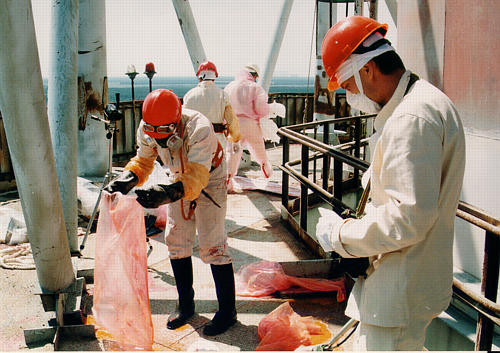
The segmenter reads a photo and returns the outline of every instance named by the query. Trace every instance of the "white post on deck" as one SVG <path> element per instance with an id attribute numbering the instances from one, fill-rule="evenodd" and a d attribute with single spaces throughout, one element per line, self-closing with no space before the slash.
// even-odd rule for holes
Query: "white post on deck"
<path id="1" fill-rule="evenodd" d="M 105 1 L 99 0 L 79 0 L 78 62 L 79 90 L 79 118 L 78 141 L 78 176 L 104 176 L 108 169 L 108 141 L 106 137 L 106 131 L 103 123 L 89 118 L 90 113 L 103 118 L 102 108 L 108 103 L 108 93 L 106 55 L 106 36 Z M 91 109 L 98 105 L 97 110 Z"/>
<path id="2" fill-rule="evenodd" d="M 313 120 L 319 121 L 334 118 L 335 110 L 335 92 L 330 92 L 327 87 L 329 79 L 323 66 L 321 51 L 322 40 L 328 31 L 337 21 L 337 5 L 328 1 L 323 1 L 317 0 L 316 43 L 316 72 L 314 90 L 314 101 Z M 329 142 L 332 144 L 338 144 L 338 137 L 331 127 L 329 133 Z"/>
<path id="3" fill-rule="evenodd" d="M 277 24 L 274 36 L 269 53 L 266 64 L 264 72 L 259 82 L 266 92 L 268 92 L 270 87 L 272 78 L 280 50 L 283 39 L 286 29 L 289 17 L 293 4 L 294 0 L 284 0 L 282 9 L 279 20 Z"/>
<path id="4" fill-rule="evenodd" d="M 77 138 L 78 120 L 77 52 L 78 48 L 78 0 L 70 0 L 64 1 L 52 0 L 52 14 L 50 71 L 48 79 L 48 113 L 60 191 L 64 214 L 66 229 L 71 252 L 78 252 L 77 231 L 78 218 L 77 197 L 77 158 L 78 142 Z"/>
<path id="5" fill-rule="evenodd" d="M 205 53 L 191 8 L 188 0 L 172 0 L 176 13 L 185 41 L 192 63 L 195 73 L 196 73 L 200 64 L 207 60 Z"/>
<path id="6" fill-rule="evenodd" d="M 66 232 L 55 163 L 46 108 L 31 4 L 30 0 L 2 0 L 0 6 L 0 107 L 15 175 L 40 286 L 42 290 L 57 291 L 68 287 L 74 280 L 74 276 Z"/>

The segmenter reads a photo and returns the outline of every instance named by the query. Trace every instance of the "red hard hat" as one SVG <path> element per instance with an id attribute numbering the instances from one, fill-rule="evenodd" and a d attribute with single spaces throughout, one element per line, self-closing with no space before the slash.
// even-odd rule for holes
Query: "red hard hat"
<path id="1" fill-rule="evenodd" d="M 142 113 L 144 122 L 155 127 L 171 124 L 177 124 L 181 117 L 182 107 L 181 102 L 177 95 L 170 90 L 164 89 L 156 89 L 149 93 L 144 100 L 142 108 Z M 167 134 L 154 131 L 144 131 L 153 138 L 164 138 L 170 134 Z"/>
<path id="2" fill-rule="evenodd" d="M 196 74 L 198 77 L 200 73 L 202 71 L 212 71 L 214 72 L 216 77 L 218 77 L 218 74 L 217 69 L 214 63 L 210 61 L 206 61 L 200 64 Z"/>
<path id="3" fill-rule="evenodd" d="M 321 48 L 321 53 L 324 67 L 326 72 L 330 79 L 328 85 L 328 89 L 332 91 L 340 87 L 335 77 L 335 73 L 340 66 L 354 51 L 362 42 L 374 32 L 379 31 L 384 37 L 388 28 L 388 24 L 382 24 L 370 18 L 362 16 L 350 16 L 338 22 L 328 31 L 323 40 Z"/>

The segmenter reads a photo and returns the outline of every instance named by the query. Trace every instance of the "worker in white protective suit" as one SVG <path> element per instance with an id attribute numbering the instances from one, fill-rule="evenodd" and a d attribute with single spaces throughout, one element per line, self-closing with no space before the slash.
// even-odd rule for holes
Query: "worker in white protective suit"
<path id="1" fill-rule="evenodd" d="M 220 88 L 216 86 L 214 81 L 218 76 L 217 68 L 214 63 L 207 61 L 200 64 L 197 72 L 197 76 L 200 81 L 198 85 L 187 92 L 183 98 L 183 107 L 199 111 L 211 121 L 216 135 L 225 150 L 227 141 L 234 143 L 240 141 L 240 129 L 238 120 L 232 108 L 227 94 Z"/>
<path id="2" fill-rule="evenodd" d="M 406 69 L 400 58 L 385 38 L 388 26 L 366 17 L 352 16 L 342 20 L 332 27 L 324 37 L 322 45 L 322 56 L 325 69 L 330 79 L 328 89 L 345 88 L 349 105 L 366 113 L 376 113 L 374 147 L 370 166 L 364 177 L 365 188 L 369 178 L 371 202 L 367 204 L 364 216 L 359 219 L 342 219 L 334 214 L 320 218 L 316 234 L 321 245 L 327 251 L 334 251 L 346 258 L 369 257 L 370 263 L 365 276 L 357 279 L 348 302 L 346 314 L 360 322 L 356 335 L 354 350 L 398 350 L 419 351 L 423 350 L 427 325 L 449 306 L 452 294 L 454 221 L 463 179 L 465 160 L 465 143 L 463 127 L 458 113 L 450 99 L 437 88 Z"/>
<path id="3" fill-rule="evenodd" d="M 204 327 L 203 334 L 211 336 L 224 332 L 236 322 L 234 274 L 224 226 L 227 195 L 226 182 L 227 170 L 223 150 L 213 130 L 212 124 L 204 115 L 196 111 L 182 108 L 180 100 L 171 90 L 157 89 L 148 94 L 142 108 L 143 117 L 137 132 L 138 152 L 125 167 L 125 171 L 105 187 L 108 192 L 119 192 L 126 194 L 135 186 L 140 186 L 145 182 L 152 171 L 155 160 L 160 157 L 171 183 L 166 185 L 154 185 L 146 189 L 136 189 L 137 200 L 144 208 L 156 208 L 163 204 L 167 204 L 167 221 L 165 238 L 176 283 L 179 299 L 177 311 L 168 318 L 167 327 L 173 330 L 185 324 L 194 314 L 195 309 L 193 283 L 192 255 L 196 232 L 198 232 L 199 255 L 203 262 L 210 264 L 215 283 L 219 309 L 212 320 Z"/>
<path id="4" fill-rule="evenodd" d="M 260 165 L 265 177 L 268 178 L 272 175 L 272 166 L 266 154 L 264 139 L 260 124 L 260 119 L 268 115 L 270 110 L 267 93 L 256 81 L 259 76 L 259 69 L 257 65 L 251 64 L 244 67 L 237 75 L 234 80 L 227 85 L 224 90 L 228 94 L 230 103 L 234 110 L 239 121 L 241 134 L 241 139 L 239 143 L 232 143 L 230 148 L 227 149 L 228 157 L 228 190 L 232 192 L 233 186 L 233 177 L 237 174 L 243 150 L 242 147 L 246 147 L 250 152 L 253 157 Z"/>

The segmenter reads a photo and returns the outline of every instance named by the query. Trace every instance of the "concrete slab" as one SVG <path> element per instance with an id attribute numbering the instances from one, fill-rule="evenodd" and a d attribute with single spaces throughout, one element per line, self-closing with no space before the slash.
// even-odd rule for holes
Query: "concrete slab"
<path id="1" fill-rule="evenodd" d="M 337 303 L 333 295 L 324 297 L 305 297 L 298 299 L 237 297 L 238 322 L 227 332 L 215 337 L 205 337 L 202 333 L 203 328 L 213 316 L 218 307 L 210 266 L 202 262 L 195 246 L 193 258 L 196 315 L 184 326 L 176 330 L 167 330 L 166 325 L 168 315 L 175 310 L 177 295 L 173 274 L 163 236 L 150 239 L 153 249 L 148 259 L 150 304 L 154 330 L 154 350 L 171 351 L 193 350 L 197 347 L 221 351 L 254 351 L 259 342 L 257 332 L 259 321 L 286 300 L 290 301 L 294 310 L 301 315 L 312 316 L 325 322 L 334 334 L 348 320 L 343 314 L 345 303 Z M 228 212 L 225 224 L 235 272 L 248 263 L 264 260 L 273 261 L 293 261 L 313 258 L 308 249 L 293 237 L 280 220 L 280 195 L 246 191 L 228 195 Z M 33 294 L 40 291 L 35 270 L 0 270 L 0 351 L 14 351 L 29 350 L 24 341 L 23 330 L 38 327 L 47 327 L 49 320 L 55 317 L 55 313 L 44 313 L 40 299 Z M 97 351 L 116 350 L 116 345 L 106 340 L 76 340 L 64 341 L 63 350 Z M 77 269 L 94 268 L 95 234 L 90 233 L 81 258 L 74 261 Z M 281 172 L 277 167 L 281 162 L 281 148 L 272 148 L 267 151 L 275 168 L 271 180 L 281 182 Z M 249 168 L 240 171 L 240 175 L 252 178 L 262 178 L 262 171 L 252 163 Z M 53 345 L 47 344 L 33 348 L 43 351 L 54 351 Z M 292 148 L 291 152 L 297 159 L 301 150 Z M 353 345 L 348 341 L 343 347 L 347 350 Z M 79 224 L 85 229 L 86 223 Z M 93 286 L 88 284 L 90 291 Z"/>

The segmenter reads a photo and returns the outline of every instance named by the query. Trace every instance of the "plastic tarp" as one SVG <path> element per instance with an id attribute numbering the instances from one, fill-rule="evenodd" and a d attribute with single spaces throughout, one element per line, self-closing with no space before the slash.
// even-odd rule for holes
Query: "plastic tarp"
<path id="1" fill-rule="evenodd" d="M 261 320 L 258 326 L 258 334 L 260 342 L 255 351 L 292 351 L 301 346 L 310 346 L 325 342 L 331 338 L 331 333 L 323 322 L 316 320 L 311 317 L 302 317 L 294 311 L 288 302 L 281 305 L 266 316 Z"/>
<path id="2" fill-rule="evenodd" d="M 152 350 L 153 338 L 153 327 L 150 309 L 148 289 L 147 270 L 147 251 L 144 218 L 144 210 L 136 200 L 134 196 L 124 196 L 119 193 L 110 194 L 104 191 L 100 204 L 100 212 L 97 228 L 95 258 L 94 281 L 93 314 L 98 328 L 102 328 L 111 335 L 120 346 L 128 350 Z"/>
<path id="3" fill-rule="evenodd" d="M 237 295 L 255 297 L 266 296 L 278 291 L 282 291 L 294 287 L 298 287 L 307 289 L 311 291 L 337 291 L 337 302 L 344 301 L 346 296 L 344 280 L 331 280 L 320 278 L 306 278 L 287 275 L 280 264 L 276 262 L 261 261 L 242 266 L 236 275 L 236 289 Z"/>

